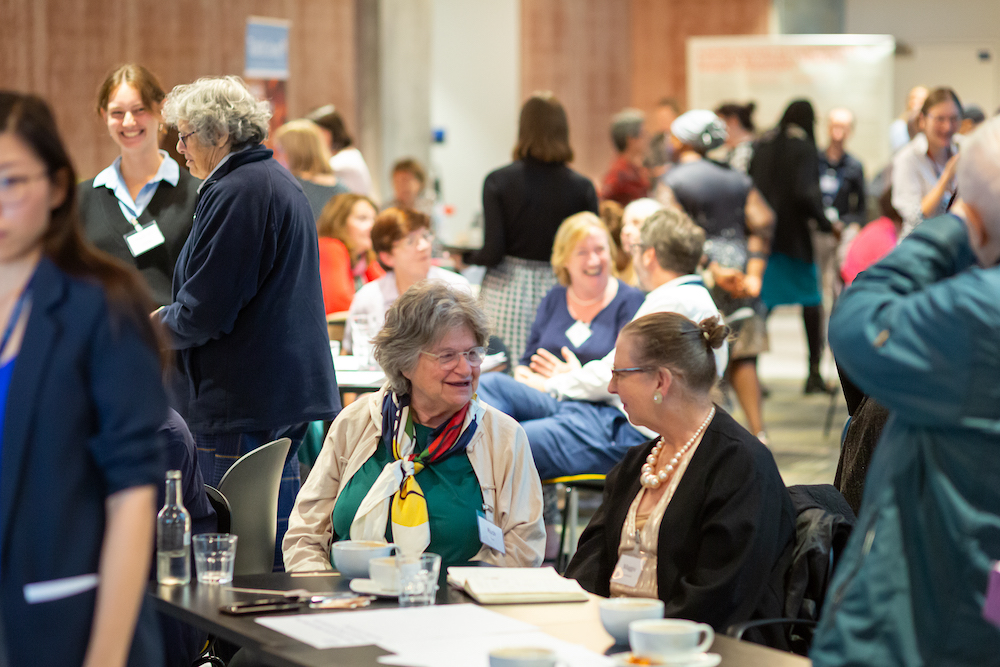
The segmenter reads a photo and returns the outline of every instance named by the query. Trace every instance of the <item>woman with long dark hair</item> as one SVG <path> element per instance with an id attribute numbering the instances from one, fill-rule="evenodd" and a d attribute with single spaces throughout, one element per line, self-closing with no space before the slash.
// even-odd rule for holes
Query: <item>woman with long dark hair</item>
<path id="1" fill-rule="evenodd" d="M 49 108 L 39 97 L 0 91 L 0 407 L 0 445 L 4 454 L 0 478 L 0 588 L 6 636 L 18 638 L 7 646 L 13 665 L 124 665 L 147 581 L 154 527 L 155 486 L 163 476 L 157 430 L 166 418 L 166 400 L 161 382 L 157 334 L 148 316 L 154 306 L 135 272 L 93 248 L 84 239 L 76 206 L 75 174 Z M 144 664 L 159 664 L 160 655 L 148 652 Z"/>
<path id="2" fill-rule="evenodd" d="M 801 304 L 809 352 L 809 373 L 805 386 L 805 393 L 827 392 L 828 388 L 820 374 L 819 367 L 824 345 L 824 315 L 817 268 L 814 258 L 810 221 L 814 221 L 819 232 L 834 233 L 834 228 L 825 215 L 819 183 L 818 158 L 814 135 L 815 113 L 809 100 L 795 100 L 787 108 L 778 126 L 763 136 L 756 146 L 749 173 L 757 187 L 772 208 L 776 217 L 771 252 L 763 278 L 760 296 L 768 309 L 784 304 Z"/>

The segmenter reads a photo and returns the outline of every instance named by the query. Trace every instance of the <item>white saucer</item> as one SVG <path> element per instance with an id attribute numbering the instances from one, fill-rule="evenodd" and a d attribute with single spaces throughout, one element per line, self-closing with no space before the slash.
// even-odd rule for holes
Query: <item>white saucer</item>
<path id="1" fill-rule="evenodd" d="M 385 589 L 376 584 L 373 580 L 365 578 L 356 578 L 349 581 L 349 586 L 353 592 L 366 595 L 372 595 L 380 597 L 389 597 L 393 598 L 398 597 L 400 591 L 393 589 Z"/>
<path id="2" fill-rule="evenodd" d="M 673 667 L 715 667 L 721 663 L 721 655 L 712 653 L 701 653 L 689 658 L 665 658 L 651 664 L 654 666 Z M 631 652 L 614 655 L 615 665 L 622 667 L 631 667 L 635 665 L 650 664 L 648 663 L 640 662 L 641 658 L 634 658 Z"/>

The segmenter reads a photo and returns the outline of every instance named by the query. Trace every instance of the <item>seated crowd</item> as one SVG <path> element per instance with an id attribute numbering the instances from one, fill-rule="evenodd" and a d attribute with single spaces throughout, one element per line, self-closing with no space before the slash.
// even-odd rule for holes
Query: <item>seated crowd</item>
<path id="1" fill-rule="evenodd" d="M 707 157 L 728 138 L 725 122 L 707 109 L 683 113 L 657 136 L 662 159 L 648 167 L 643 115 L 628 108 L 611 123 L 617 156 L 603 184 L 601 206 L 592 182 L 565 166 L 572 158 L 565 110 L 551 94 L 535 94 L 523 106 L 513 162 L 487 176 L 483 189 L 485 248 L 441 253 L 425 169 L 410 157 L 393 165 L 394 198 L 380 213 L 364 161 L 332 106 L 280 127 L 267 148 L 269 109 L 236 77 L 205 78 L 165 93 L 150 71 L 130 64 L 113 72 L 102 86 L 97 107 L 121 156 L 94 179 L 79 184 L 46 102 L 29 95 L 0 91 L 0 210 L 13 232 L 0 237 L 0 360 L 0 430 L 3 453 L 4 547 L 0 581 L 8 652 L 15 664 L 190 665 L 205 637 L 180 622 L 157 618 L 143 601 L 164 459 L 182 472 L 184 497 L 199 533 L 217 528 L 202 484 L 217 485 L 237 459 L 280 437 L 292 440 L 281 475 L 274 568 L 295 573 L 332 570 L 332 545 L 343 540 L 390 541 L 406 554 L 437 553 L 445 566 L 479 562 L 501 567 L 538 567 L 558 553 L 556 478 L 584 474 L 605 475 L 604 496 L 565 572 L 594 595 L 660 598 L 668 616 L 704 622 L 721 632 L 733 624 L 786 615 L 798 515 L 764 437 L 756 356 L 767 348 L 763 293 L 773 230 L 788 235 L 787 207 L 773 207 L 751 177 Z M 884 403 L 908 407 L 906 378 L 926 378 L 911 353 L 935 335 L 913 323 L 944 303 L 978 304 L 975 283 L 935 301 L 897 304 L 899 320 L 873 307 L 924 289 L 977 263 L 993 267 L 1000 252 L 981 175 L 996 172 L 996 121 L 988 137 L 968 142 L 978 170 L 948 162 L 969 187 L 955 214 L 921 224 L 883 263 L 918 211 L 895 212 L 889 191 L 882 198 L 885 217 L 861 232 L 845 266 L 846 295 L 835 343 L 861 388 L 875 396 L 884 388 L 867 367 L 902 373 Z M 342 407 L 326 324 L 333 314 L 375 321 L 374 357 L 386 377 L 384 385 Z M 874 615 L 864 602 L 879 595 L 869 573 L 847 580 L 837 572 L 848 598 L 841 616 L 824 616 L 817 656 L 833 665 L 853 619 Z M 787 114 L 752 166 L 789 150 L 813 166 L 812 110 L 799 102 Z M 924 417 L 889 422 L 888 435 L 932 449 L 957 408 L 926 396 Z M 82 594 L 41 604 L 27 604 L 32 584 L 95 572 Z M 811 248 L 795 245 L 796 291 L 817 292 Z M 310 428 L 326 430 L 318 457 L 300 485 L 298 451 Z M 509 337 L 511 372 L 482 370 L 496 330 Z M 742 404 L 750 432 L 726 412 L 719 383 L 723 376 Z M 787 649 L 787 627 L 751 628 L 747 639 Z M 161 124 L 175 126 L 186 171 L 159 146 Z M 883 495 L 862 506 L 862 516 L 893 516 L 902 500 Z M 488 267 L 481 292 L 461 273 L 467 261 Z M 972 431 L 995 416 L 985 403 L 960 423 Z M 973 575 L 949 574 L 963 591 L 984 574 L 985 552 Z M 993 358 L 955 330 L 954 337 L 992 369 Z M 957 96 L 934 91 L 929 106 L 958 107 Z M 503 549 L 483 538 L 483 520 L 499 528 Z M 934 278 L 904 263 L 923 259 L 942 269 Z M 76 545 L 68 559 L 50 559 L 59 539 Z M 926 630 L 928 619 L 916 613 L 901 634 Z M 849 550 L 860 571 L 866 547 L 855 538 Z M 341 348 L 348 355 L 359 341 L 347 326 Z M 942 523 L 962 508 L 940 500 Z M 818 176 L 808 204 L 820 207 Z M 912 479 L 896 491 L 917 495 Z M 987 288 L 991 274 L 970 270 Z"/>

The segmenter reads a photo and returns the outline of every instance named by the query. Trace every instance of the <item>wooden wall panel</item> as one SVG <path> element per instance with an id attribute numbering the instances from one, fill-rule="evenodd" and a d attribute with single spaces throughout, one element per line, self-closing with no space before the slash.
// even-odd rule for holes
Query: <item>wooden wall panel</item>
<path id="1" fill-rule="evenodd" d="M 522 89 L 525 100 L 535 90 L 551 90 L 566 108 L 570 124 L 570 138 L 576 157 L 572 167 L 591 177 L 600 177 L 613 157 L 608 128 L 611 115 L 630 104 L 629 0 L 522 0 Z"/>
<path id="2" fill-rule="evenodd" d="M 632 58 L 632 104 L 643 109 L 652 109 L 662 97 L 674 97 L 684 106 L 686 97 L 686 41 L 688 37 L 722 35 L 767 34 L 771 0 L 632 0 L 632 23 L 631 28 Z"/>
<path id="3" fill-rule="evenodd" d="M 608 132 L 610 116 L 629 105 L 649 111 L 661 97 L 674 96 L 683 104 L 686 90 L 685 44 L 688 36 L 767 33 L 771 0 L 522 0 L 522 91 L 525 97 L 538 88 L 553 90 L 566 106 L 571 125 L 571 138 L 577 157 L 574 167 L 594 179 L 600 179 L 609 164 L 613 153 Z"/>
<path id="4" fill-rule="evenodd" d="M 0 87 L 37 93 L 50 101 L 81 177 L 91 177 L 110 163 L 118 153 L 94 110 L 97 89 L 107 72 L 123 62 L 139 62 L 157 74 L 166 89 L 208 75 L 243 73 L 245 22 L 249 15 L 291 20 L 288 87 L 288 113 L 293 118 L 317 106 L 332 102 L 341 108 L 350 127 L 355 128 L 356 112 L 355 0 L 107 0 L 0 0 Z"/>

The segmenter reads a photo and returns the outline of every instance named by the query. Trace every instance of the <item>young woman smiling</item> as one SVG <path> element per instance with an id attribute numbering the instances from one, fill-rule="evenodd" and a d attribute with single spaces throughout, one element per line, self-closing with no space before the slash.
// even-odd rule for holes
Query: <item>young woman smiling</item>
<path id="1" fill-rule="evenodd" d="M 113 163 L 92 179 L 79 185 L 80 208 L 86 236 L 100 249 L 139 269 L 149 286 L 156 302 L 161 305 L 172 303 L 171 284 L 176 259 L 190 232 L 200 182 L 178 165 L 159 145 L 162 122 L 161 108 L 165 93 L 156 77 L 141 65 L 128 64 L 115 69 L 102 83 L 98 96 L 98 112 L 120 153 Z"/>

